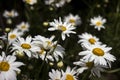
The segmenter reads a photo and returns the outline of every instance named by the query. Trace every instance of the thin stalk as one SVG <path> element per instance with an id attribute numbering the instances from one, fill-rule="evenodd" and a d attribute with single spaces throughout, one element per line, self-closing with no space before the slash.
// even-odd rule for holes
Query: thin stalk
<path id="1" fill-rule="evenodd" d="M 119 17 L 120 9 L 120 1 L 119 1 L 116 8 L 116 24 L 115 35 L 115 39 L 117 37 L 120 24 L 119 23 L 119 19 L 120 15 Z"/>
<path id="2" fill-rule="evenodd" d="M 40 68 L 37 76 L 37 80 L 39 80 L 39 74 L 40 74 L 42 69 L 44 65 L 47 54 L 47 51 L 45 55 L 45 56 Z"/>
<path id="3" fill-rule="evenodd" d="M 107 73 L 115 73 L 120 71 L 120 68 L 112 70 L 108 71 L 104 71 Z"/>
<path id="4" fill-rule="evenodd" d="M 91 69 L 89 69 L 83 77 L 82 80 L 87 80 L 87 79 L 90 74 Z"/>

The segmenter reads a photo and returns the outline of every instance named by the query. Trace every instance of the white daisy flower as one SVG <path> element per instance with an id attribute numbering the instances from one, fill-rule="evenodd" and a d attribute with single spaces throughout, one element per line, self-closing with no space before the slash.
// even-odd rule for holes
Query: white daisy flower
<path id="1" fill-rule="evenodd" d="M 55 3 L 55 6 L 59 8 L 60 7 L 65 6 L 63 5 L 67 2 L 64 0 L 60 0 L 59 2 Z"/>
<path id="2" fill-rule="evenodd" d="M 70 13 L 68 16 L 64 17 L 64 21 L 70 23 L 74 26 L 78 26 L 77 25 L 81 24 L 81 21 L 79 16 L 77 15 L 74 16 L 74 15 Z"/>
<path id="3" fill-rule="evenodd" d="M 35 53 L 35 52 L 40 50 L 40 47 L 36 46 L 33 41 L 31 36 L 27 36 L 26 39 L 22 38 L 23 37 L 18 37 L 18 39 L 13 43 L 12 50 L 17 51 L 19 51 L 25 53 L 28 57 L 32 57 Z"/>
<path id="4" fill-rule="evenodd" d="M 23 35 L 23 33 L 18 31 L 17 29 L 13 29 L 15 30 L 11 30 L 8 34 L 8 38 L 9 44 L 10 44 L 16 40 L 17 38 L 18 37 L 19 37 Z"/>
<path id="5" fill-rule="evenodd" d="M 49 74 L 50 79 L 48 80 L 61 80 L 62 76 L 60 71 L 52 69 L 51 73 L 50 71 Z"/>
<path id="6" fill-rule="evenodd" d="M 56 0 L 44 0 L 46 5 L 50 5 Z"/>
<path id="7" fill-rule="evenodd" d="M 61 46 L 56 44 L 58 42 L 55 41 L 53 42 L 53 40 L 55 36 L 53 36 L 49 38 L 44 37 L 39 35 L 38 36 L 35 36 L 35 38 L 34 38 L 34 42 L 37 46 L 40 46 L 41 50 L 38 52 L 41 59 L 44 60 L 45 56 L 46 55 L 46 60 L 49 59 L 53 61 L 53 56 L 57 61 L 59 60 L 59 57 L 63 58 L 63 54 L 64 54 L 64 48 Z M 47 55 L 46 54 L 47 54 Z"/>
<path id="8" fill-rule="evenodd" d="M 68 3 L 72 1 L 70 0 L 44 0 L 46 5 L 49 5 L 54 6 L 58 8 L 64 6 L 66 2 Z"/>
<path id="9" fill-rule="evenodd" d="M 17 76 L 16 72 L 20 72 L 21 70 L 17 67 L 19 67 L 23 65 L 25 65 L 21 62 L 16 61 L 18 62 L 14 61 L 16 60 L 16 57 L 12 55 L 10 55 L 6 56 L 4 52 L 2 52 L 2 56 L 0 56 L 0 80 L 17 80 L 16 76 Z"/>
<path id="10" fill-rule="evenodd" d="M 61 80 L 77 80 L 76 75 L 77 71 L 76 73 L 75 68 L 72 69 L 69 67 L 68 66 L 65 72 L 62 71 L 62 74 L 63 76 Z"/>
<path id="11" fill-rule="evenodd" d="M 59 57 L 63 59 L 63 56 L 65 52 L 65 49 L 60 45 L 58 43 L 53 52 L 53 53 L 50 54 L 54 57 L 56 61 L 59 61 Z"/>
<path id="12" fill-rule="evenodd" d="M 71 31 L 75 29 L 75 27 L 73 27 L 70 23 L 64 22 L 61 21 L 61 18 L 59 18 L 59 20 L 54 19 L 54 22 L 50 22 L 50 26 L 53 26 L 47 29 L 50 31 L 60 30 L 61 32 L 62 41 L 63 39 L 64 41 L 67 35 L 69 38 L 70 35 L 68 34 L 72 33 L 75 34 L 77 32 Z"/>
<path id="13" fill-rule="evenodd" d="M 5 10 L 3 14 L 4 17 L 7 18 L 13 18 L 18 16 L 18 13 L 14 10 L 9 11 Z"/>
<path id="14" fill-rule="evenodd" d="M 77 71 L 78 73 L 76 74 L 83 73 L 84 70 L 86 70 L 90 69 L 91 73 L 90 77 L 91 76 L 93 76 L 91 75 L 99 77 L 102 75 L 99 73 L 104 71 L 104 68 L 108 68 L 107 67 L 102 65 L 98 65 L 93 62 L 87 61 L 88 60 L 79 59 L 81 60 L 73 63 L 76 65 L 81 67 L 77 69 Z"/>
<path id="15" fill-rule="evenodd" d="M 84 47 L 84 44 L 93 45 L 97 44 L 101 44 L 101 42 L 100 42 L 98 37 L 97 39 L 97 37 L 92 35 L 88 33 L 84 33 L 80 35 L 77 36 L 81 39 L 77 42 L 82 44 L 82 47 Z"/>
<path id="16" fill-rule="evenodd" d="M 104 19 L 100 16 L 92 18 L 91 18 L 90 22 L 92 23 L 89 25 L 95 26 L 95 29 L 98 29 L 99 32 L 101 30 L 101 28 L 105 28 L 104 25 L 106 23 L 106 19 Z"/>
<path id="17" fill-rule="evenodd" d="M 33 5 L 37 3 L 37 0 L 23 0 L 24 2 L 30 5 Z"/>
<path id="18" fill-rule="evenodd" d="M 90 61 L 92 61 L 96 64 L 107 66 L 108 64 L 110 67 L 111 64 L 110 63 L 115 61 L 117 59 L 112 55 L 110 54 L 110 50 L 113 48 L 109 47 L 106 47 L 106 45 L 97 45 L 99 44 L 93 45 L 86 45 L 88 44 L 84 45 L 86 49 L 85 51 L 82 51 L 78 54 L 80 55 L 84 55 L 83 59 Z"/>
<path id="19" fill-rule="evenodd" d="M 28 31 L 30 26 L 27 22 L 25 23 L 26 22 L 21 22 L 21 23 L 17 25 L 18 30 L 22 31 L 23 32 Z"/>

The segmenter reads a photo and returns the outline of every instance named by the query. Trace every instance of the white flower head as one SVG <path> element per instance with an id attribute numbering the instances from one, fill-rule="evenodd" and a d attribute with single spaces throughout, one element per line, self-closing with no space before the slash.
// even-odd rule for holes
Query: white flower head
<path id="1" fill-rule="evenodd" d="M 22 31 L 23 32 L 28 31 L 30 26 L 27 22 L 25 23 L 26 22 L 21 22 L 21 23 L 17 25 L 18 30 Z"/>
<path id="2" fill-rule="evenodd" d="M 59 2 L 55 3 L 56 8 L 57 7 L 61 7 L 65 5 L 64 4 L 67 2 L 64 0 L 60 0 Z"/>
<path id="3" fill-rule="evenodd" d="M 29 58 L 30 57 L 34 56 L 35 52 L 40 50 L 40 48 L 34 44 L 34 43 L 31 36 L 27 36 L 26 39 L 22 38 L 23 37 L 18 37 L 18 39 L 13 43 L 12 50 L 17 51 L 19 51 L 26 54 Z"/>
<path id="4" fill-rule="evenodd" d="M 101 44 L 101 42 L 100 42 L 98 37 L 97 39 L 97 37 L 92 35 L 88 33 L 84 33 L 80 35 L 77 36 L 81 39 L 77 42 L 80 43 L 81 43 L 81 44 L 84 48 L 84 44 L 93 45 L 97 44 Z"/>
<path id="5" fill-rule="evenodd" d="M 50 79 L 48 80 L 61 80 L 62 76 L 61 72 L 59 70 L 55 70 L 53 68 L 51 72 L 49 72 L 49 75 Z"/>
<path id="6" fill-rule="evenodd" d="M 33 5 L 37 3 L 37 0 L 23 0 L 24 2 L 30 5 Z"/>
<path id="7" fill-rule="evenodd" d="M 17 12 L 14 10 L 9 11 L 5 10 L 3 14 L 4 17 L 7 18 L 13 18 L 18 16 L 18 12 Z"/>
<path id="8" fill-rule="evenodd" d="M 91 62 L 87 60 L 80 59 L 79 61 L 73 63 L 78 66 L 80 67 L 77 69 L 77 73 L 78 71 L 77 75 L 78 74 L 83 73 L 84 70 L 86 70 L 90 69 L 91 70 L 91 74 L 90 76 L 92 76 L 92 75 L 95 76 L 100 77 L 102 75 L 99 73 L 104 71 L 104 68 L 108 68 L 105 66 L 96 64 L 93 62 Z"/>
<path id="9" fill-rule="evenodd" d="M 106 47 L 106 45 L 101 45 L 97 44 L 95 45 L 84 45 L 86 49 L 86 50 L 80 52 L 79 55 L 84 55 L 83 59 L 90 61 L 92 61 L 96 64 L 107 66 L 109 65 L 110 66 L 112 65 L 110 63 L 115 61 L 117 59 L 112 55 L 110 54 L 110 50 L 113 48 L 109 47 Z"/>
<path id="10" fill-rule="evenodd" d="M 69 66 L 68 66 L 65 72 L 62 71 L 62 74 L 63 76 L 61 80 L 77 80 L 76 74 L 77 72 L 74 67 L 72 70 Z"/>
<path id="11" fill-rule="evenodd" d="M 74 26 L 76 26 L 82 23 L 81 22 L 81 21 L 79 16 L 77 15 L 74 16 L 74 15 L 70 13 L 69 15 L 64 18 L 64 21 L 70 23 Z"/>
<path id="12" fill-rule="evenodd" d="M 46 5 L 50 5 L 56 0 L 44 0 Z"/>
<path id="13" fill-rule="evenodd" d="M 10 44 L 16 40 L 18 36 L 19 37 L 23 35 L 23 32 L 19 32 L 18 29 L 15 29 L 11 30 L 8 34 L 8 38 L 9 44 Z"/>
<path id="14" fill-rule="evenodd" d="M 53 61 L 54 60 L 53 57 L 58 61 L 59 60 L 59 57 L 63 58 L 63 54 L 64 54 L 64 48 L 62 46 L 59 45 L 56 45 L 57 42 L 52 40 L 53 40 L 55 36 L 52 36 L 50 38 L 47 38 L 43 36 L 38 35 L 38 36 L 35 36 L 35 38 L 34 38 L 34 42 L 37 46 L 40 46 L 41 49 L 40 49 L 40 51 L 38 52 L 41 59 L 44 60 L 45 55 L 46 55 L 46 62 L 48 58 L 48 59 Z M 46 55 L 47 54 L 47 55 Z"/>
<path id="15" fill-rule="evenodd" d="M 68 3 L 72 0 L 45 0 L 45 4 L 48 5 L 54 6 L 58 8 L 64 6 L 66 2 Z"/>
<path id="16" fill-rule="evenodd" d="M 91 18 L 90 22 L 92 23 L 89 25 L 95 26 L 95 29 L 98 29 L 99 32 L 101 30 L 101 28 L 105 28 L 104 25 L 106 23 L 106 19 L 104 19 L 100 16 L 92 18 Z"/>
<path id="17" fill-rule="evenodd" d="M 10 55 L 6 56 L 4 52 L 2 52 L 2 56 L 0 56 L 0 80 L 17 80 L 16 76 L 17 76 L 16 72 L 20 72 L 21 70 L 17 67 L 19 67 L 23 65 L 25 65 L 21 62 L 16 61 L 18 62 L 14 61 L 16 60 L 16 57 L 12 55 Z"/>
<path id="18" fill-rule="evenodd" d="M 54 22 L 50 22 L 50 26 L 53 26 L 47 29 L 50 31 L 54 31 L 57 30 L 61 31 L 61 34 L 62 40 L 66 40 L 65 39 L 67 35 L 69 38 L 70 35 L 68 34 L 72 33 L 75 34 L 77 32 L 73 31 L 71 31 L 75 29 L 75 27 L 73 27 L 70 23 L 64 22 L 63 23 L 60 17 L 59 20 L 54 19 Z"/>

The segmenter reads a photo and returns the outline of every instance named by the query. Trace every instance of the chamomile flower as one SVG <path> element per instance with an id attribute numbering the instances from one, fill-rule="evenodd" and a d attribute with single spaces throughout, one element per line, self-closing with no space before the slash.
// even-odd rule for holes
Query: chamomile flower
<path id="1" fill-rule="evenodd" d="M 57 7 L 61 7 L 65 5 L 64 4 L 67 2 L 64 0 L 60 0 L 59 2 L 55 3 L 56 8 Z"/>
<path id="2" fill-rule="evenodd" d="M 64 18 L 64 21 L 70 23 L 74 26 L 76 26 L 82 23 L 81 22 L 81 21 L 79 16 L 77 15 L 74 16 L 73 14 L 70 14 Z"/>
<path id="3" fill-rule="evenodd" d="M 30 26 L 27 22 L 25 23 L 26 22 L 21 22 L 21 23 L 17 25 L 18 30 L 22 31 L 23 32 L 28 31 Z"/>
<path id="4" fill-rule="evenodd" d="M 24 2 L 30 5 L 33 5 L 37 3 L 37 0 L 23 0 Z"/>
<path id="5" fill-rule="evenodd" d="M 77 70 L 77 74 L 82 73 L 83 73 L 84 70 L 86 70 L 90 69 L 91 70 L 91 74 L 90 76 L 92 76 L 92 75 L 95 76 L 100 77 L 102 75 L 99 73 L 104 71 L 104 68 L 108 68 L 106 66 L 102 65 L 94 64 L 96 63 L 92 62 L 86 60 L 80 59 L 81 60 L 73 63 L 81 68 L 78 68 Z"/>
<path id="6" fill-rule="evenodd" d="M 45 0 L 45 4 L 48 5 L 50 5 L 58 8 L 64 6 L 66 2 L 68 3 L 72 0 Z"/>
<path id="7" fill-rule="evenodd" d="M 64 48 L 61 46 L 56 44 L 57 42 L 56 41 L 53 41 L 54 38 L 55 36 L 53 36 L 49 38 L 44 37 L 39 35 L 38 36 L 35 36 L 35 38 L 34 38 L 34 43 L 38 46 L 40 46 L 41 50 L 38 52 L 41 59 L 44 60 L 45 55 L 46 55 L 46 62 L 48 58 L 48 59 L 53 61 L 53 56 L 58 61 L 59 60 L 59 57 L 63 58 L 63 54 L 64 54 Z M 47 54 L 47 55 L 46 54 Z"/>
<path id="8" fill-rule="evenodd" d="M 49 74 L 50 79 L 48 80 L 61 80 L 62 76 L 61 72 L 57 70 L 52 69 L 51 73 L 50 71 Z"/>
<path id="9" fill-rule="evenodd" d="M 52 0 L 45 0 L 45 4 L 48 5 L 54 6 L 57 7 L 61 7 L 65 4 L 66 0 L 58 0 L 60 1 Z"/>
<path id="10" fill-rule="evenodd" d="M 76 73 L 77 73 L 74 67 L 72 70 L 69 66 L 68 66 L 65 72 L 62 71 L 62 76 L 63 74 L 62 80 L 77 80 Z"/>
<path id="11" fill-rule="evenodd" d="M 100 16 L 92 18 L 91 18 L 90 22 L 92 23 L 89 25 L 95 26 L 95 29 L 98 29 L 99 32 L 101 30 L 101 28 L 105 28 L 104 25 L 106 23 L 106 19 L 105 19 Z"/>
<path id="12" fill-rule="evenodd" d="M 81 45 L 84 46 L 84 44 L 92 45 L 97 44 L 101 44 L 101 42 L 100 42 L 98 37 L 97 39 L 97 37 L 92 35 L 88 33 L 84 33 L 80 35 L 77 36 L 81 39 L 77 42 L 79 43 L 83 44 Z"/>
<path id="13" fill-rule="evenodd" d="M 46 5 L 50 5 L 56 0 L 44 0 Z"/>
<path id="14" fill-rule="evenodd" d="M 9 44 L 10 44 L 16 40 L 18 36 L 19 38 L 22 34 L 23 36 L 23 33 L 18 31 L 17 29 L 15 29 L 11 30 L 8 34 L 8 38 Z"/>
<path id="15" fill-rule="evenodd" d="M 15 10 L 7 11 L 8 10 L 4 11 L 3 16 L 6 18 L 13 18 L 18 16 L 18 14 Z"/>
<path id="16" fill-rule="evenodd" d="M 26 39 L 22 38 L 23 37 L 18 37 L 16 41 L 13 43 L 12 50 L 15 51 L 19 51 L 26 54 L 28 57 L 32 57 L 35 53 L 35 52 L 40 50 L 40 48 L 34 44 L 31 36 L 27 36 Z"/>
<path id="17" fill-rule="evenodd" d="M 110 50 L 113 48 L 109 47 L 106 47 L 106 45 L 98 45 L 100 44 L 92 45 L 86 45 L 88 44 L 84 45 L 86 49 L 85 51 L 82 51 L 78 54 L 80 55 L 84 55 L 83 59 L 90 61 L 92 61 L 96 64 L 107 66 L 110 65 L 108 66 L 112 65 L 110 63 L 115 61 L 117 59 L 112 55 L 110 54 Z"/>
<path id="18" fill-rule="evenodd" d="M 61 31 L 61 34 L 62 40 L 66 40 L 65 39 L 67 35 L 69 38 L 70 35 L 68 34 L 72 33 L 75 34 L 77 32 L 73 31 L 71 31 L 75 29 L 75 27 L 73 27 L 70 23 L 64 22 L 63 23 L 60 17 L 59 20 L 54 19 L 54 22 L 50 22 L 50 26 L 53 26 L 47 29 L 50 31 L 54 31 L 57 30 Z"/>
<path id="19" fill-rule="evenodd" d="M 19 66 L 25 65 L 21 62 L 16 61 L 18 62 L 14 61 L 16 60 L 16 57 L 12 55 L 10 55 L 6 56 L 4 52 L 2 52 L 2 56 L 0 56 L 0 80 L 17 80 L 16 75 L 17 75 L 16 72 L 20 72 L 20 69 L 17 67 L 21 67 Z"/>

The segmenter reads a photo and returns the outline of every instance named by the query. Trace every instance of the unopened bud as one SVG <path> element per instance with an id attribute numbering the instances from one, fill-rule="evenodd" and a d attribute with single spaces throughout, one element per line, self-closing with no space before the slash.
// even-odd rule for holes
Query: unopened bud
<path id="1" fill-rule="evenodd" d="M 9 28 L 5 28 L 5 32 L 8 32 L 6 33 L 10 32 L 11 29 Z"/>
<path id="2" fill-rule="evenodd" d="M 48 26 L 50 24 L 47 22 L 43 22 L 43 26 Z"/>
<path id="3" fill-rule="evenodd" d="M 48 64 L 51 66 L 55 65 L 51 62 Z"/>
<path id="4" fill-rule="evenodd" d="M 63 66 L 63 62 L 61 61 L 57 63 L 58 68 L 59 67 L 62 67 Z"/>
<path id="5" fill-rule="evenodd" d="M 53 8 L 51 7 L 48 9 L 51 11 L 53 11 Z"/>
<path id="6" fill-rule="evenodd" d="M 24 53 L 20 51 L 16 51 L 15 54 L 16 55 L 19 57 L 23 57 L 24 55 Z"/>
<path id="7" fill-rule="evenodd" d="M 11 19 L 7 19 L 7 24 L 12 24 L 12 20 Z"/>

